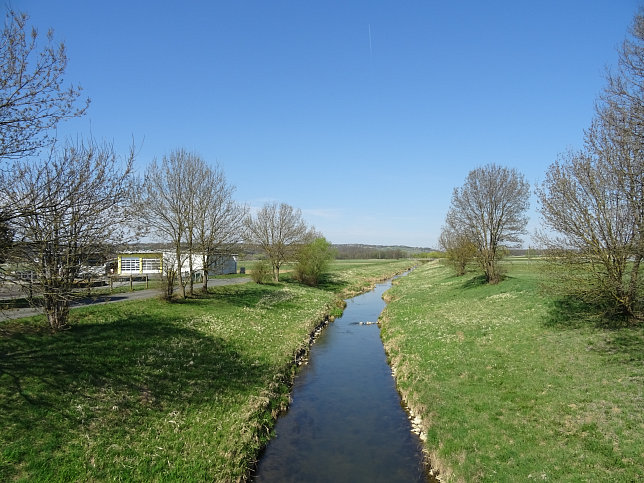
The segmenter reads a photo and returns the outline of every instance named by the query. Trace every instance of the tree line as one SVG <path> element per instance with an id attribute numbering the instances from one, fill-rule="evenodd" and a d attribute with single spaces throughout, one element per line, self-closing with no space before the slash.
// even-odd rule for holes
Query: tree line
<path id="1" fill-rule="evenodd" d="M 641 276 L 641 264 L 644 251 L 644 170 L 643 147 L 644 123 L 644 16 L 640 12 L 635 17 L 628 36 L 618 51 L 618 67 L 607 74 L 606 84 L 595 105 L 595 115 L 585 134 L 583 147 L 564 153 L 547 169 L 545 181 L 535 188 L 544 225 L 537 236 L 550 270 L 550 281 L 560 295 L 567 295 L 599 307 L 604 314 L 635 320 L 644 319 L 644 282 Z M 455 188 L 439 241 L 457 275 L 462 275 L 472 260 L 478 264 L 489 284 L 497 283 L 503 278 L 498 261 L 508 249 L 517 246 L 526 232 L 530 187 L 523 175 L 516 170 L 492 164 L 471 170 L 461 187 Z"/>
<path id="2" fill-rule="evenodd" d="M 393 247 L 381 247 L 365 245 L 334 245 L 337 252 L 336 259 L 394 259 L 409 258 L 412 254 L 408 251 L 401 248 Z"/>

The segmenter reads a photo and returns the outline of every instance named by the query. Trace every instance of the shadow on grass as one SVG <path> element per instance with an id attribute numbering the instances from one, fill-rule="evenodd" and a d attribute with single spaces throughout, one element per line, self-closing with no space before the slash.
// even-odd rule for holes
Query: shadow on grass
<path id="1" fill-rule="evenodd" d="M 340 292 L 350 284 L 346 281 L 336 277 L 332 274 L 327 273 L 320 276 L 317 284 L 312 287 L 328 292 L 335 293 Z M 279 279 L 285 283 L 300 284 L 305 285 L 297 280 L 289 273 Z"/>
<path id="2" fill-rule="evenodd" d="M 5 299 L 0 302 L 0 307 L 4 310 L 22 308 L 29 308 L 35 305 L 40 307 L 42 304 L 41 298 L 33 298 L 30 303 L 29 298 L 23 297 L 16 297 L 14 298 L 9 298 Z"/>
<path id="3" fill-rule="evenodd" d="M 209 289 L 209 293 L 206 295 L 199 294 L 199 298 L 203 299 L 206 304 L 208 300 L 216 299 L 222 303 L 237 307 L 255 307 L 259 301 L 269 293 L 280 289 L 280 284 L 272 283 L 265 283 L 261 284 L 249 283 L 242 286 L 233 285 L 222 287 L 216 287 Z M 192 303 L 196 299 L 192 299 Z"/>
<path id="4" fill-rule="evenodd" d="M 467 289 L 472 289 L 478 287 L 483 286 L 487 284 L 487 280 L 485 276 L 486 275 L 479 275 L 471 278 L 463 282 L 462 287 L 462 288 Z"/>
<path id="5" fill-rule="evenodd" d="M 548 327 L 567 329 L 572 329 L 591 326 L 601 329 L 609 329 L 609 330 L 633 327 L 633 321 L 624 314 L 616 313 L 610 303 L 604 300 L 598 299 L 592 303 L 573 296 L 565 296 L 554 300 L 548 318 L 544 323 Z"/>
<path id="6" fill-rule="evenodd" d="M 319 283 L 317 287 L 322 290 L 334 293 L 339 293 L 349 285 L 348 281 L 337 278 L 330 274 L 324 274 L 321 278 Z"/>
<path id="7" fill-rule="evenodd" d="M 554 300 L 548 316 L 544 323 L 546 327 L 562 329 L 576 329 L 589 326 L 598 326 L 601 318 L 598 315 L 597 308 L 592 306 L 585 302 L 574 297 L 569 296 Z"/>
<path id="8" fill-rule="evenodd" d="M 114 425 L 123 430 L 145 424 L 146 418 L 160 418 L 169 409 L 212 403 L 218 396 L 244 394 L 255 389 L 266 376 L 267 368 L 258 361 L 250 361 L 223 338 L 209 336 L 171 321 L 143 314 L 104 324 L 78 325 L 67 331 L 53 334 L 46 331 L 6 332 L 0 336 L 0 425 L 3 429 L 0 445 L 16 453 L 10 458 L 19 461 L 21 452 L 36 451 L 46 454 L 53 447 L 64 445 L 69 433 L 88 425 L 102 427 L 101 431 L 120 431 L 109 426 Z"/>
<path id="9" fill-rule="evenodd" d="M 616 331 L 606 343 L 607 351 L 614 353 L 623 354 L 628 358 L 623 362 L 640 364 L 644 362 L 644 328 L 640 327 L 632 327 L 630 328 Z"/>
<path id="10" fill-rule="evenodd" d="M 606 305 L 599 301 L 595 304 L 591 304 L 570 296 L 555 300 L 549 314 L 549 318 L 543 323 L 547 327 L 560 330 L 579 330 L 583 328 L 590 328 L 604 335 L 591 345 L 588 349 L 602 354 L 617 362 L 629 364 L 635 363 L 639 365 L 644 361 L 644 326 L 640 324 L 635 324 L 629 319 L 620 315 L 615 315 L 606 309 Z"/>

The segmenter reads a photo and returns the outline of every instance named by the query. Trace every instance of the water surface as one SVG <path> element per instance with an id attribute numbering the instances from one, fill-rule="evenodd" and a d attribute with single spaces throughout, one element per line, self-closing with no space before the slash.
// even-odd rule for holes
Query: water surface
<path id="1" fill-rule="evenodd" d="M 385 305 L 381 294 L 391 286 L 388 282 L 376 286 L 375 290 L 348 300 L 344 314 L 325 329 L 311 349 L 308 365 L 301 370 L 294 381 L 291 404 L 287 413 L 278 419 L 275 429 L 276 434 L 267 447 L 259 463 L 254 482 L 415 482 L 428 481 L 423 467 L 420 440 L 411 431 L 409 420 L 400 402 L 382 344 L 378 326 L 363 324 L 367 322 L 376 322 Z"/>

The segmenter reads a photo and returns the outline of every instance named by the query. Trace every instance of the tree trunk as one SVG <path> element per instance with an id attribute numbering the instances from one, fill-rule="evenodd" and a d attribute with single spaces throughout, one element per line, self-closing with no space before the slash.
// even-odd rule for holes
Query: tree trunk
<path id="1" fill-rule="evenodd" d="M 192 251 L 190 251 L 189 254 L 189 260 L 188 258 L 189 264 L 189 278 L 190 276 L 189 283 L 189 292 L 190 296 L 194 296 L 194 289 L 193 270 L 193 266 Z"/>
<path id="2" fill-rule="evenodd" d="M 489 284 L 493 285 L 499 283 L 500 279 L 497 267 L 496 261 L 492 255 L 487 254 L 488 257 L 486 261 L 485 270 L 486 279 Z"/>
<path id="3" fill-rule="evenodd" d="M 642 307 L 638 303 L 641 299 L 638 292 L 639 286 L 639 269 L 643 255 L 639 254 L 636 256 L 631 269 L 631 278 L 629 288 L 629 295 L 631 303 L 630 312 L 633 317 L 638 320 L 644 319 L 644 315 L 641 311 Z"/>
<path id="4" fill-rule="evenodd" d="M 203 280 L 202 291 L 205 295 L 208 291 L 208 263 L 207 254 L 206 256 L 205 253 L 202 255 L 203 273 Z"/>
<path id="5" fill-rule="evenodd" d="M 69 313 L 69 301 L 59 297 L 55 294 L 44 294 L 44 308 L 47 319 L 52 330 L 57 331 L 66 327 Z"/>
<path id="6" fill-rule="evenodd" d="M 183 281 L 182 264 L 181 255 L 181 251 L 179 246 L 177 246 L 176 251 L 177 276 L 182 290 L 182 296 L 185 300 L 186 294 L 185 285 Z"/>
<path id="7" fill-rule="evenodd" d="M 279 266 L 274 266 L 273 269 L 274 280 L 277 284 L 279 281 Z"/>
<path id="8" fill-rule="evenodd" d="M 459 260 L 454 263 L 456 267 L 456 275 L 459 276 L 463 276 L 466 272 L 466 264 L 463 260 Z"/>
<path id="9" fill-rule="evenodd" d="M 169 301 L 171 301 L 173 297 L 174 293 L 175 273 L 174 268 L 168 268 L 167 271 L 165 280 L 166 284 L 164 288 L 164 298 Z"/>

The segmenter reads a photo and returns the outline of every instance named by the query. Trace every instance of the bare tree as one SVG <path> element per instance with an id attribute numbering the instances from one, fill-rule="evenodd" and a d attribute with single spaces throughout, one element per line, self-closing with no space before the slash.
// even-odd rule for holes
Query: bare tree
<path id="1" fill-rule="evenodd" d="M 162 268 L 163 282 L 163 286 L 162 299 L 168 301 L 172 301 L 174 297 L 174 293 L 177 274 L 179 264 L 178 264 L 174 254 L 165 254 L 163 258 Z"/>
<path id="2" fill-rule="evenodd" d="M 162 239 L 171 243 L 174 251 L 174 262 L 178 266 L 175 274 L 182 288 L 182 297 L 186 298 L 186 293 L 182 270 L 183 264 L 187 257 L 184 247 L 188 225 L 189 214 L 187 209 L 186 196 L 188 181 L 185 168 L 193 155 L 182 148 L 163 156 L 161 166 L 154 160 L 146 169 L 140 194 L 140 214 L 149 229 Z"/>
<path id="3" fill-rule="evenodd" d="M 94 260 L 101 260 L 110 246 L 125 239 L 124 230 L 130 211 L 126 209 L 131 191 L 133 152 L 122 165 L 111 145 L 98 145 L 91 141 L 86 143 L 68 144 L 59 150 L 53 151 L 50 158 L 40 162 L 17 161 L 15 171 L 9 180 L 5 174 L 1 180 L 2 199 L 21 215 L 14 217 L 8 222 L 15 233 L 15 241 L 9 257 L 12 262 L 33 275 L 37 284 L 32 287 L 42 297 L 45 313 L 52 329 L 57 330 L 66 327 L 70 303 L 78 295 L 74 289 L 82 270 Z"/>
<path id="4" fill-rule="evenodd" d="M 264 251 L 272 266 L 274 279 L 277 283 L 279 279 L 279 271 L 284 262 L 294 259 L 298 248 L 301 244 L 311 241 L 315 238 L 315 232 L 309 228 L 303 219 L 300 211 L 285 203 L 267 203 L 254 215 L 249 215 L 245 220 L 245 242 L 256 245 Z"/>
<path id="5" fill-rule="evenodd" d="M 541 237 L 541 242 L 548 251 L 550 261 L 562 268 L 559 278 L 564 282 L 565 290 L 587 301 L 595 303 L 608 297 L 614 301 L 614 306 L 618 311 L 632 316 L 636 315 L 638 295 L 642 293 L 639 278 L 641 251 L 636 217 L 631 210 L 626 197 L 620 188 L 622 181 L 618 172 L 613 171 L 603 159 L 586 150 L 565 154 L 549 168 L 546 179 L 538 191 L 540 210 L 545 225 L 551 231 Z"/>
<path id="6" fill-rule="evenodd" d="M 208 270 L 211 265 L 215 266 L 228 255 L 233 255 L 237 247 L 243 240 L 243 222 L 248 212 L 246 207 L 235 202 L 232 197 L 235 187 L 229 184 L 222 169 L 218 166 L 213 168 L 206 166 L 199 181 L 199 188 L 196 193 L 198 202 L 195 207 L 194 226 L 194 239 L 202 257 L 203 275 L 203 283 L 202 290 L 205 294 L 208 290 Z"/>
<path id="7" fill-rule="evenodd" d="M 0 159 L 18 158 L 34 154 L 41 148 L 51 144 L 54 140 L 49 136 L 49 132 L 62 120 L 83 115 L 89 104 L 89 99 L 80 105 L 76 104 L 81 92 L 80 87 L 65 87 L 63 82 L 67 61 L 65 46 L 54 42 L 52 29 L 47 33 L 46 44 L 39 49 L 40 38 L 35 28 L 28 31 L 26 14 L 9 10 L 6 14 L 5 24 L 0 36 Z"/>
<path id="8" fill-rule="evenodd" d="M 457 276 L 465 275 L 468 264 L 475 258 L 477 252 L 477 248 L 468 235 L 464 233 L 459 233 L 447 227 L 443 227 L 442 231 L 439 238 L 439 243 L 441 247 L 445 252 L 448 260 L 453 267 Z"/>
<path id="9" fill-rule="evenodd" d="M 635 16 L 629 35 L 625 40 L 619 52 L 618 69 L 616 73 L 609 73 L 607 85 L 597 105 L 599 122 L 587 133 L 587 141 L 594 151 L 608 163 L 611 170 L 617 174 L 620 192 L 628 204 L 628 210 L 633 220 L 633 239 L 631 243 L 632 261 L 628 293 L 632 300 L 639 301 L 640 305 L 634 304 L 632 316 L 637 312 L 639 318 L 643 318 L 642 309 L 642 281 L 639 275 L 644 249 L 644 60 L 644 9 Z"/>
<path id="10" fill-rule="evenodd" d="M 174 250 L 173 262 L 177 269 L 171 274 L 178 279 L 185 299 L 187 284 L 190 295 L 194 295 L 194 286 L 195 262 L 200 257 L 204 281 L 203 290 L 207 292 L 208 282 L 208 266 L 214 262 L 216 256 L 231 254 L 237 244 L 241 241 L 242 221 L 246 214 L 246 210 L 233 201 L 232 196 L 235 188 L 227 183 L 224 173 L 218 166 L 214 168 L 208 165 L 198 154 L 179 148 L 163 158 L 161 166 L 154 162 L 146 170 L 141 199 L 141 210 L 149 226 L 163 239 L 171 242 Z M 182 268 L 187 262 L 189 278 L 185 279 Z"/>
<path id="11" fill-rule="evenodd" d="M 565 278 L 566 291 L 594 303 L 603 300 L 607 302 L 609 311 L 635 318 L 642 318 L 642 281 L 640 277 L 641 263 L 644 252 L 644 95 L 644 17 L 640 14 L 635 17 L 630 37 L 624 43 L 619 53 L 619 65 L 616 73 L 609 73 L 607 85 L 596 106 L 597 115 L 586 134 L 584 148 L 564 154 L 548 170 L 546 180 L 537 192 L 544 223 L 549 232 L 542 236 L 542 243 L 550 249 L 552 262 L 564 268 L 560 275 Z"/>
<path id="12" fill-rule="evenodd" d="M 194 261 L 197 256 L 195 238 L 197 235 L 197 228 L 199 224 L 199 217 L 203 207 L 203 197 L 206 193 L 207 189 L 206 184 L 210 169 L 199 155 L 192 153 L 183 153 L 181 165 L 176 167 L 182 171 L 183 187 L 183 197 L 182 202 L 184 209 L 185 241 L 187 256 L 189 278 L 188 283 L 190 296 L 194 296 L 194 278 L 195 272 L 194 265 Z"/>
<path id="13" fill-rule="evenodd" d="M 529 185 L 518 171 L 493 164 L 488 164 L 469 173 L 465 183 L 462 187 L 454 189 L 450 208 L 447 215 L 445 225 L 447 230 L 465 236 L 476 245 L 478 261 L 485 274 L 487 282 L 491 284 L 499 283 L 501 276 L 497 262 L 502 252 L 500 248 L 504 246 L 509 247 L 521 242 L 521 235 L 525 233 L 525 229 L 528 220 L 525 213 L 529 205 Z"/>

